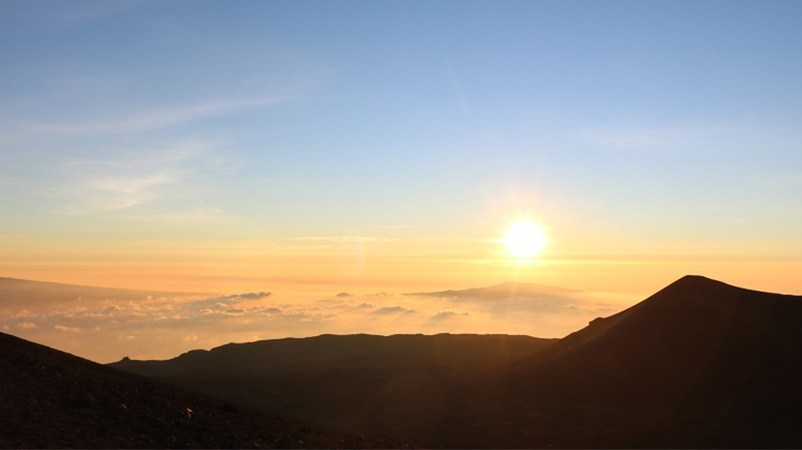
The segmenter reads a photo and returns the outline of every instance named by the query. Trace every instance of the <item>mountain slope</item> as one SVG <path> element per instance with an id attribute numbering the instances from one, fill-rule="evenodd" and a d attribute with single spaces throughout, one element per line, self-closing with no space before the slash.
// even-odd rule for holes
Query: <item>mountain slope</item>
<path id="1" fill-rule="evenodd" d="M 491 370 L 526 357 L 556 341 L 555 339 L 541 339 L 524 336 L 454 334 L 434 335 L 325 335 L 309 338 L 286 338 L 239 344 L 232 343 L 208 351 L 194 350 L 167 361 L 138 361 L 124 360 L 110 365 L 137 373 L 159 376 L 199 375 L 202 369 L 204 377 L 236 374 L 243 376 L 262 375 L 268 373 L 298 372 L 340 368 L 354 370 L 394 369 L 398 370 L 430 368 L 447 371 L 465 370 L 475 372 Z"/>
<path id="2" fill-rule="evenodd" d="M 802 442 L 802 414 L 798 405 L 802 403 L 802 326 L 802 297 L 759 292 L 739 288 L 698 276 L 688 276 L 677 281 L 637 305 L 610 317 L 593 321 L 589 326 L 566 337 L 538 354 L 476 384 L 484 394 L 483 404 L 494 412 L 483 411 L 481 415 L 493 415 L 502 410 L 526 422 L 545 415 L 567 426 L 580 426 L 593 431 L 588 438 L 570 446 L 594 445 L 593 438 L 610 446 L 663 447 L 798 447 Z M 603 430 L 592 425 L 604 423 Z"/>
<path id="3" fill-rule="evenodd" d="M 800 399 L 802 392 L 794 378 L 802 373 L 802 297 L 765 293 L 739 288 L 698 276 L 689 276 L 681 279 L 640 303 L 614 316 L 594 321 L 587 327 L 566 337 L 534 358 L 524 361 L 505 375 L 511 383 L 520 387 L 522 393 L 545 399 L 558 395 L 576 400 L 636 403 L 698 405 L 713 402 L 755 404 L 770 402 L 776 406 L 779 394 L 788 399 Z"/>
<path id="4" fill-rule="evenodd" d="M 452 406 L 462 398 L 465 384 L 523 359 L 550 345 L 555 340 L 533 338 L 528 336 L 439 334 L 434 336 L 416 335 L 375 336 L 367 335 L 334 336 L 325 335 L 312 338 L 270 340 L 244 344 L 231 344 L 207 351 L 193 351 L 168 361 L 120 361 L 113 366 L 264 410 L 271 410 L 359 432 L 428 445 L 433 445 L 432 436 L 437 434 L 441 422 L 453 415 Z"/>
<path id="5" fill-rule="evenodd" d="M 504 337 L 477 337 L 417 336 L 397 338 L 400 346 L 386 345 L 394 339 L 363 336 L 324 336 L 307 340 L 287 340 L 228 346 L 208 352 L 192 352 L 169 362 L 120 362 L 118 366 L 259 407 L 271 407 L 357 430 L 370 430 L 430 447 L 494 447 L 498 448 L 567 447 L 674 447 L 685 448 L 756 447 L 773 448 L 802 447 L 802 339 L 802 297 L 750 291 L 698 276 L 686 276 L 640 303 L 611 317 L 594 320 L 589 326 L 553 343 L 542 342 L 528 351 L 499 351 L 515 342 L 530 346 L 522 336 L 504 343 Z M 429 340 L 430 350 L 410 344 Z"/>
<path id="6" fill-rule="evenodd" d="M 237 408 L 221 401 L 164 385 L 2 333 L 0 335 L 0 448 L 323 448 L 386 448 L 398 445 L 332 431 L 299 421 Z"/>
<path id="7" fill-rule="evenodd" d="M 63 308 L 73 305 L 99 302 L 109 299 L 142 301 L 148 297 L 166 297 L 193 296 L 204 295 L 209 296 L 213 294 L 188 293 L 165 291 L 154 291 L 112 288 L 77 285 L 0 277 L 0 306 L 14 310 L 24 309 L 31 310 L 56 307 Z"/>

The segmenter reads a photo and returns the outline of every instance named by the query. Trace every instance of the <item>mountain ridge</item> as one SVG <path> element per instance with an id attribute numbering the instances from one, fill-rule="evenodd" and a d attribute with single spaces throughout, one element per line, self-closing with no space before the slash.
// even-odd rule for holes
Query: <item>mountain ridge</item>
<path id="1" fill-rule="evenodd" d="M 722 370 L 711 366 L 723 354 L 729 355 L 731 361 L 741 361 L 745 367 L 758 362 L 748 362 L 739 352 L 751 351 L 750 357 L 762 360 L 760 352 L 775 358 L 782 358 L 775 348 L 790 345 L 794 354 L 802 357 L 802 332 L 796 331 L 793 325 L 802 315 L 802 297 L 762 292 L 741 288 L 700 276 L 685 276 L 639 303 L 610 317 L 594 321 L 583 329 L 569 335 L 540 353 L 537 359 L 522 362 L 510 375 L 531 386 L 535 385 L 527 374 L 548 365 L 553 377 L 552 384 L 558 379 L 568 377 L 575 381 L 574 393 L 578 385 L 590 390 L 588 373 L 595 372 L 595 377 L 604 376 L 628 380 L 628 387 L 618 389 L 623 383 L 610 383 L 618 394 L 637 397 L 659 386 L 660 395 L 652 395 L 652 401 L 670 402 L 698 385 L 705 372 Z M 662 383 L 658 372 L 670 370 L 677 378 L 671 382 Z M 583 366 L 576 365 L 576 361 L 584 361 Z"/>
<path id="2" fill-rule="evenodd" d="M 796 431 L 802 418 L 796 405 L 802 402 L 802 326 L 802 297 L 743 289 L 701 276 L 684 276 L 625 311 L 592 321 L 586 327 L 518 357 L 467 370 L 455 363 L 445 377 L 443 367 L 422 364 L 391 354 L 388 367 L 374 356 L 306 366 L 293 366 L 285 373 L 259 377 L 258 370 L 246 376 L 228 375 L 219 371 L 210 379 L 175 376 L 170 381 L 200 390 L 227 384 L 227 390 L 215 392 L 225 398 L 248 400 L 257 392 L 272 393 L 271 403 L 322 422 L 343 425 L 352 430 L 379 430 L 381 435 L 394 438 L 405 436 L 419 445 L 438 447 L 793 447 L 802 446 L 802 432 Z M 344 409 L 328 408 L 326 399 L 350 398 Z M 331 341 L 370 341 L 371 337 L 356 336 L 322 338 Z"/>
<path id="3" fill-rule="evenodd" d="M 114 363 L 113 366 L 238 403 L 248 404 L 260 410 L 275 409 L 306 420 L 322 422 L 356 433 L 371 431 L 372 435 L 394 440 L 429 445 L 429 439 L 443 420 L 452 414 L 451 407 L 467 381 L 537 352 L 555 341 L 527 336 L 492 335 L 458 335 L 453 334 L 376 336 L 364 335 L 326 335 L 310 338 L 270 340 L 222 346 L 207 352 L 199 352 L 160 362 L 129 361 Z"/>
<path id="4" fill-rule="evenodd" d="M 216 294 L 138 289 L 119 288 L 92 286 L 2 277 L 0 277 L 0 291 L 2 295 L 2 307 L 15 307 L 27 310 L 39 310 L 56 307 L 63 308 L 67 306 L 91 302 L 97 303 L 114 299 L 119 300 L 142 300 L 149 296 L 154 297 L 216 296 Z"/>
<path id="5" fill-rule="evenodd" d="M 484 287 L 461 289 L 451 289 L 443 291 L 408 293 L 402 295 L 415 296 L 446 297 L 473 297 L 494 299 L 503 298 L 509 298 L 521 295 L 531 296 L 534 295 L 570 295 L 581 291 L 559 287 L 530 283 L 508 281 L 498 284 Z"/>
<path id="6" fill-rule="evenodd" d="M 35 280 L 24 279 L 9 277 L 0 277 L 0 284 L 5 284 L 30 285 L 35 284 L 63 288 L 77 288 L 127 292 L 153 292 L 159 294 L 188 295 L 217 295 L 217 294 L 198 292 L 190 292 L 167 290 L 153 290 L 133 288 L 125 288 L 102 286 L 93 286 L 58 282 Z"/>

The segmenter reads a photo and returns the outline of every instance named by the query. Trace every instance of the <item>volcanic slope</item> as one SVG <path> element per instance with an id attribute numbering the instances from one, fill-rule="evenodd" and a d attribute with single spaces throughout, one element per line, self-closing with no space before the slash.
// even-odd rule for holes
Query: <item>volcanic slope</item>
<path id="1" fill-rule="evenodd" d="M 557 340 L 525 336 L 437 334 L 380 336 L 368 335 L 324 335 L 311 338 L 270 340 L 241 344 L 230 344 L 207 351 L 195 350 L 168 361 L 121 361 L 112 365 L 121 369 L 148 376 L 221 398 L 236 404 L 245 404 L 264 410 L 272 410 L 353 431 L 424 445 L 441 442 L 431 438 L 439 435 L 442 421 L 453 415 L 452 407 L 461 401 L 466 384 L 529 357 Z"/>
<path id="2" fill-rule="evenodd" d="M 637 305 L 608 318 L 594 320 L 587 327 L 556 342 L 543 340 L 525 351 L 494 350 L 479 358 L 441 365 L 441 355 L 455 355 L 477 345 L 482 337 L 453 339 L 442 353 L 403 352 L 393 346 L 379 345 L 371 352 L 352 353 L 376 336 L 324 336 L 308 340 L 287 340 L 222 347 L 209 352 L 192 352 L 169 362 L 122 362 L 117 365 L 258 407 L 273 406 L 302 416 L 313 415 L 322 422 L 340 424 L 431 447 L 667 447 L 702 448 L 719 447 L 802 448 L 802 297 L 750 291 L 698 276 L 685 276 Z M 271 352 L 261 355 L 255 349 L 276 346 Z M 215 355 L 238 354 L 236 360 Z M 264 367 L 273 367 L 271 375 L 264 375 Z M 327 340 L 343 345 L 319 345 Z"/>
<path id="3" fill-rule="evenodd" d="M 518 389 L 513 395 L 533 396 L 545 400 L 556 398 L 589 401 L 602 401 L 626 404 L 642 404 L 695 406 L 716 405 L 758 405 L 791 402 L 802 397 L 802 388 L 797 381 L 802 367 L 802 297 L 759 292 L 740 288 L 699 276 L 686 276 L 640 303 L 611 317 L 593 320 L 589 326 L 562 339 L 534 357 L 521 362 L 503 376 Z"/>
<path id="4" fill-rule="evenodd" d="M 604 429 L 590 428 L 586 432 L 596 437 L 570 445 L 673 447 L 798 447 L 802 446 L 802 345 L 802 297 L 759 292 L 740 288 L 699 276 L 686 276 L 633 307 L 607 318 L 594 320 L 589 326 L 564 338 L 543 351 L 484 382 L 485 394 L 507 414 L 518 414 L 520 423 L 547 413 L 573 425 L 605 423 Z M 489 395 L 488 389 L 498 389 Z"/>
<path id="5" fill-rule="evenodd" d="M 0 332 L 0 448 L 396 448 L 400 445 L 328 430 L 320 426 L 235 407 L 221 401 L 162 384 L 18 338 Z"/>

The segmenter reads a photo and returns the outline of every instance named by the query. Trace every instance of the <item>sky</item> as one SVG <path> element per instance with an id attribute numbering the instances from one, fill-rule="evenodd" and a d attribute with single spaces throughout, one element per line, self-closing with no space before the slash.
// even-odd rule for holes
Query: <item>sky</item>
<path id="1" fill-rule="evenodd" d="M 566 288 L 634 303 L 687 273 L 699 274 L 751 288 L 802 295 L 802 69 L 798 51 L 802 5 L 799 1 L 300 1 L 0 0 L 0 276 L 95 286 L 208 293 L 225 296 L 264 291 L 289 298 L 324 299 L 341 292 L 364 295 L 473 288 L 514 281 Z M 519 262 L 498 242 L 508 227 L 525 218 L 542 226 L 548 245 L 534 261 Z"/>

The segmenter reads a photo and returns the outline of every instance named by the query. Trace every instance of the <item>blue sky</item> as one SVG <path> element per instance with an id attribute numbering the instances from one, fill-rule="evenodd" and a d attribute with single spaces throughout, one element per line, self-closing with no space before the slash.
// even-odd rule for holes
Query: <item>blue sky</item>
<path id="1" fill-rule="evenodd" d="M 802 225 L 802 61 L 797 55 L 802 36 L 802 3 L 795 1 L 364 1 L 0 1 L 0 237 L 7 250 L 2 268 L 48 256 L 41 248 L 184 241 L 197 242 L 355 236 L 395 239 L 492 239 L 509 216 L 533 215 L 550 230 L 555 254 L 607 252 L 630 253 L 735 253 L 744 258 L 788 259 L 802 251 L 798 231 Z"/>

